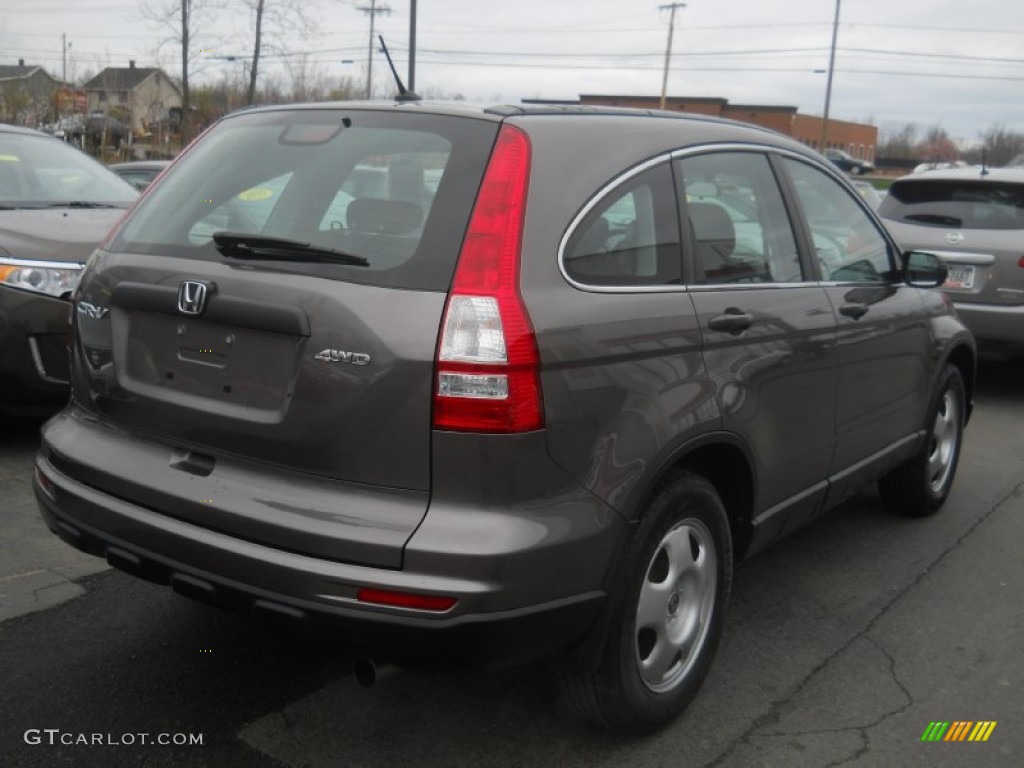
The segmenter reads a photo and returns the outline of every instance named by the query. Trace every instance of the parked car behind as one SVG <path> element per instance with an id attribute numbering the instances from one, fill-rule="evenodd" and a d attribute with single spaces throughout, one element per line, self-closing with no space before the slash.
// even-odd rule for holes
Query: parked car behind
<path id="1" fill-rule="evenodd" d="M 965 323 L 971 328 L 984 351 L 1004 356 L 1024 354 L 1024 169 L 997 169 L 961 168 L 918 173 L 895 181 L 879 210 L 892 234 L 904 248 L 928 250 L 939 255 L 948 265 L 949 275 L 942 288 L 952 299 Z"/>
<path id="2" fill-rule="evenodd" d="M 827 158 L 837 167 L 846 172 L 856 175 L 860 175 L 874 171 L 875 165 L 870 161 L 853 157 L 844 151 L 836 149 L 826 149 L 824 153 Z"/>
<path id="3" fill-rule="evenodd" d="M 45 133 L 0 124 L 0 392 L 0 413 L 24 415 L 54 411 L 67 400 L 69 390 L 68 343 L 70 296 L 76 285 L 85 260 L 139 193 L 84 153 Z"/>
<path id="4" fill-rule="evenodd" d="M 880 206 L 883 195 L 869 182 L 861 180 L 854 180 L 850 183 L 857 192 L 873 210 L 877 210 Z"/>
<path id="5" fill-rule="evenodd" d="M 343 103 L 254 109 L 226 117 L 201 138 L 150 191 L 91 262 L 75 295 L 72 404 L 45 426 L 34 487 L 46 524 L 70 543 L 140 576 L 213 603 L 335 629 L 370 655 L 409 663 L 444 657 L 493 665 L 555 657 L 569 701 L 594 722 L 637 731 L 664 725 L 696 695 L 722 633 L 735 560 L 756 551 L 877 479 L 886 504 L 901 514 L 924 516 L 940 509 L 951 489 L 974 382 L 974 341 L 939 292 L 946 271 L 933 255 L 901 253 L 872 212 L 832 166 L 797 142 L 756 127 L 692 116 L 594 108 Z"/>
<path id="6" fill-rule="evenodd" d="M 108 165 L 110 170 L 139 190 L 143 190 L 164 170 L 172 163 L 168 160 L 147 160 L 143 161 L 133 161 Z"/>

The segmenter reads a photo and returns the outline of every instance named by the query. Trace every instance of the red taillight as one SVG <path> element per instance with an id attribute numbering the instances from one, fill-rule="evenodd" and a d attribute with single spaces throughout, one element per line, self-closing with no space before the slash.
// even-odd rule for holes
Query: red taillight
<path id="1" fill-rule="evenodd" d="M 523 131 L 505 125 L 498 135 L 467 230 L 445 310 L 437 353 L 433 427 L 459 431 L 512 433 L 540 429 L 543 425 L 538 350 L 534 331 L 520 293 L 519 278 L 522 233 L 530 166 L 530 144 Z"/>
<path id="2" fill-rule="evenodd" d="M 55 488 L 53 483 L 37 466 L 35 469 L 35 478 L 40 488 L 51 498 L 55 498 Z"/>
<path id="3" fill-rule="evenodd" d="M 443 612 L 453 608 L 457 601 L 456 597 L 438 596 L 364 588 L 358 591 L 356 599 L 360 602 L 438 612 Z"/>
<path id="4" fill-rule="evenodd" d="M 1018 261 L 1018 267 L 1023 268 L 1024 268 L 1024 255 L 1023 257 L 1022 255 Z"/>

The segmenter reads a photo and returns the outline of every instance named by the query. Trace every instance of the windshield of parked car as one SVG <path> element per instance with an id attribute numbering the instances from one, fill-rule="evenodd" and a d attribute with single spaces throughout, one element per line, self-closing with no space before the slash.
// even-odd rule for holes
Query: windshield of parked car
<path id="1" fill-rule="evenodd" d="M 0 208 L 42 208 L 69 205 L 76 207 L 128 207 L 137 197 L 139 192 L 86 154 L 55 138 L 40 135 L 0 132 Z"/>
<path id="2" fill-rule="evenodd" d="M 952 180 L 945 179 L 919 180 L 895 181 L 879 208 L 879 213 L 885 218 L 906 223 L 955 229 L 1024 229 L 1024 184 L 974 179 Z"/>
<path id="3" fill-rule="evenodd" d="M 223 250 L 214 239 L 221 232 L 253 242 L 290 241 L 309 246 L 302 253 L 261 249 L 259 262 L 245 261 L 246 267 L 397 287 L 436 290 L 448 288 L 468 218 L 497 130 L 497 122 L 409 112 L 340 109 L 285 109 L 241 114 L 220 122 L 156 185 L 111 243 L 111 249 L 137 253 L 225 261 Z M 347 261 L 311 257 L 314 252 L 347 254 Z"/>

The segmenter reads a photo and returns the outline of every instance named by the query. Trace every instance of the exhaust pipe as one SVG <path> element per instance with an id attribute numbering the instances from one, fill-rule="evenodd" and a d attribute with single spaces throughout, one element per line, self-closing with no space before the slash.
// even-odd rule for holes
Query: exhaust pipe
<path id="1" fill-rule="evenodd" d="M 368 688 L 374 685 L 376 681 L 378 673 L 376 664 L 370 657 L 358 657 L 353 660 L 352 667 L 353 673 L 357 682 L 362 686 Z"/>

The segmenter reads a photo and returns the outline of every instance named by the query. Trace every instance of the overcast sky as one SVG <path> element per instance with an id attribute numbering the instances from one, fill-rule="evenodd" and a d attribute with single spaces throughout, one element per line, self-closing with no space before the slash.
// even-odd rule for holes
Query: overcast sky
<path id="1" fill-rule="evenodd" d="M 833 118 L 873 122 L 884 129 L 915 122 L 924 128 L 938 123 L 957 139 L 970 140 L 995 123 L 1024 132 L 1024 3 L 1019 0 L 842 0 L 831 106 Z M 416 90 L 433 95 L 462 96 L 471 100 L 518 102 L 522 98 L 572 99 L 583 93 L 659 95 L 670 14 L 656 2 L 625 0 L 418 0 Z M 792 105 L 809 114 L 823 113 L 835 1 L 831 0 L 693 0 L 677 11 L 668 91 L 671 96 L 723 97 L 735 103 Z M 181 75 L 173 45 L 157 50 L 167 31 L 140 16 L 137 0 L 6 0 L 0 21 L 0 63 L 41 64 L 59 78 L 62 70 L 61 34 L 68 35 L 68 78 L 137 60 L 138 66 L 163 65 L 171 75 Z M 334 79 L 346 76 L 365 84 L 369 26 L 369 0 L 298 0 L 315 21 L 315 32 L 302 37 L 271 32 L 267 39 L 280 51 L 264 60 L 266 74 L 287 79 L 305 57 L 306 67 Z M 250 17 L 243 0 L 218 0 L 229 8 L 196 27 L 197 82 L 240 76 L 244 64 L 219 57 L 252 55 Z M 391 12 L 375 14 L 376 31 L 384 35 L 403 77 L 407 74 L 410 0 L 376 0 L 376 5 Z M 392 92 L 385 62 L 378 55 L 373 66 L 375 89 L 381 96 Z"/>

